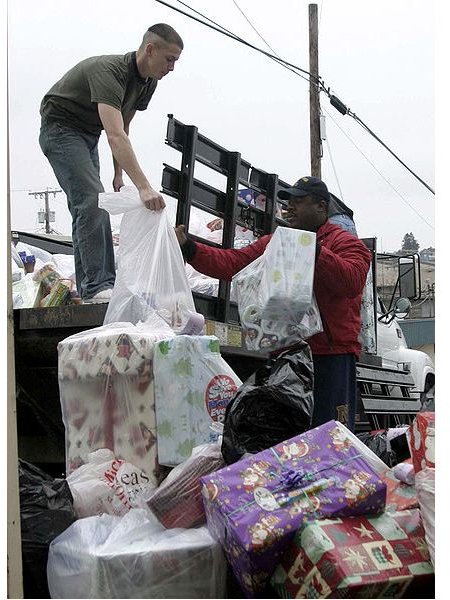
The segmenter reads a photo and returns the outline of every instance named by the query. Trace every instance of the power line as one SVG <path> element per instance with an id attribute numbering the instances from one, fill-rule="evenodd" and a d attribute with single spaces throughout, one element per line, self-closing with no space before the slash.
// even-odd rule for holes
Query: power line
<path id="1" fill-rule="evenodd" d="M 434 230 L 434 228 L 404 197 L 389 181 L 378 169 L 368 157 L 364 153 L 357 145 L 352 139 L 340 126 L 326 109 L 323 109 L 335 124 L 347 138 L 355 147 L 368 162 L 383 179 L 395 192 L 416 214 L 421 219 L 432 229 Z"/>
<path id="2" fill-rule="evenodd" d="M 376 171 L 390 186 L 411 209 L 434 230 L 431 224 L 426 221 L 422 216 L 396 189 L 381 173 L 359 148 L 353 140 L 346 134 L 329 113 L 325 110 L 333 121 L 352 143 L 362 155 L 371 165 Z M 340 193 L 342 200 L 344 200 L 342 191 L 331 151 L 331 148 L 328 140 L 326 137 L 326 142 L 333 170 Z M 232 0 L 237 7 L 254 30 L 268 47 L 272 50 L 277 57 L 278 55 L 276 52 L 264 38 L 259 33 L 241 9 L 240 9 L 235 0 Z"/>
<path id="3" fill-rule="evenodd" d="M 154 0 L 173 10 L 230 38 L 259 52 L 282 65 L 308 75 L 313 84 L 318 86 L 329 98 L 331 103 L 341 114 L 350 116 L 357 122 L 371 135 L 419 181 L 432 193 L 435 194 L 434 190 L 399 158 L 359 117 L 347 108 L 343 102 L 335 95 L 331 93 L 330 87 L 327 87 L 321 77 L 316 78 L 308 71 L 263 50 L 251 44 L 213 21 L 201 13 L 180 0 L 177 1 L 205 19 L 209 20 L 213 25 L 199 19 L 193 16 L 163 0 Z"/>

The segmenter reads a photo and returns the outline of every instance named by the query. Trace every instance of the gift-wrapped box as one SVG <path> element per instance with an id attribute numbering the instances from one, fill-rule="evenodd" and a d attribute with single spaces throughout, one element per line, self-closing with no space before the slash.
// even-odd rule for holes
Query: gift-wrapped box
<path id="1" fill-rule="evenodd" d="M 345 516 L 370 513 L 377 514 L 385 508 L 386 485 L 378 475 L 386 470 L 386 465 L 342 424 L 333 420 L 325 424 L 261 452 L 247 457 L 202 479 L 206 515 L 209 530 L 222 544 L 228 559 L 239 582 L 248 597 L 253 597 L 263 589 L 283 552 L 298 527 L 306 521 L 331 516 Z"/>
<path id="2" fill-rule="evenodd" d="M 225 466 L 219 443 L 210 443 L 195 448 L 191 457 L 174 468 L 167 477 L 152 495 L 148 502 L 149 507 L 159 520 L 167 529 L 179 527 L 188 528 L 196 527 L 205 523 L 206 519 L 202 497 L 200 478 Z"/>
<path id="3" fill-rule="evenodd" d="M 85 331 L 66 338 L 58 344 L 58 375 L 62 416 L 66 431 L 66 475 L 85 463 L 89 453 L 100 448 L 109 448 L 115 456 L 140 468 L 148 475 L 152 484 L 156 486 L 159 481 L 158 471 L 153 383 L 153 348 L 155 342 L 167 336 L 167 329 L 155 330 L 126 323 L 116 323 Z"/>
<path id="4" fill-rule="evenodd" d="M 427 467 L 418 472 L 416 476 L 416 485 L 418 500 L 425 531 L 425 536 L 429 549 L 432 562 L 435 564 L 435 469 Z"/>
<path id="5" fill-rule="evenodd" d="M 220 546 L 211 536 L 206 528 L 165 530 L 146 510 L 134 508 L 123 517 L 107 515 L 88 517 L 77 521 L 54 540 L 50 546 L 47 568 L 47 576 L 51 598 L 223 598 L 225 593 L 226 571 L 226 562 Z"/>
<path id="6" fill-rule="evenodd" d="M 435 412 L 424 412 L 422 413 L 417 413 L 409 429 L 410 439 L 409 439 L 411 454 L 415 472 L 417 473 L 422 469 L 426 467 L 435 468 Z"/>
<path id="7" fill-rule="evenodd" d="M 217 440 L 217 434 L 210 428 L 214 421 L 221 422 L 224 418 L 226 407 L 242 382 L 221 356 L 219 342 L 215 336 L 198 336 L 181 335 L 162 341 L 155 345 L 154 366 L 158 456 L 159 463 L 163 465 L 174 466 L 186 460 L 195 446 Z"/>
<path id="8" fill-rule="evenodd" d="M 419 507 L 418 499 L 415 485 L 410 485 L 396 478 L 392 469 L 388 469 L 381 477 L 385 481 L 387 490 L 386 497 L 386 504 L 385 511 L 391 513 L 410 509 L 414 509 Z"/>
<path id="9" fill-rule="evenodd" d="M 290 598 L 401 598 L 412 583 L 433 586 L 434 572 L 424 534 L 419 509 L 414 509 L 391 514 L 384 513 L 374 518 L 360 516 L 319 520 L 306 524 L 298 531 L 271 578 L 271 584 L 281 597 Z"/>

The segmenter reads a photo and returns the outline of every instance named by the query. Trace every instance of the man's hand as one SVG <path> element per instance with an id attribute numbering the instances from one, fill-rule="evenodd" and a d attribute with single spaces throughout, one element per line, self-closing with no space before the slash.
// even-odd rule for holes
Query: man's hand
<path id="1" fill-rule="evenodd" d="M 164 200 L 162 196 L 157 192 L 151 188 L 146 188 L 139 191 L 139 195 L 142 202 L 147 209 L 154 210 L 159 210 L 163 209 L 166 205 Z"/>
<path id="2" fill-rule="evenodd" d="M 121 187 L 125 186 L 124 185 L 124 182 L 122 176 L 123 175 L 115 175 L 112 184 L 113 182 L 113 188 L 114 192 L 119 192 Z"/>
<path id="3" fill-rule="evenodd" d="M 223 228 L 223 221 L 221 218 L 217 218 L 207 223 L 206 227 L 212 231 L 219 230 Z"/>
<path id="4" fill-rule="evenodd" d="M 188 240 L 185 230 L 185 225 L 180 225 L 176 227 L 175 228 L 175 232 L 181 248 Z"/>

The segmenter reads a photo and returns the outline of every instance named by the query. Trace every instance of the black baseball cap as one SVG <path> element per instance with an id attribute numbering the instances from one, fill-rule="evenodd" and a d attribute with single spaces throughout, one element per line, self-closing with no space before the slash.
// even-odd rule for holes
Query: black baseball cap
<path id="1" fill-rule="evenodd" d="M 283 200 L 288 200 L 293 197 L 302 197 L 314 194 L 325 200 L 328 204 L 330 200 L 330 194 L 326 185 L 321 179 L 311 176 L 306 176 L 299 179 L 292 187 L 279 190 L 277 197 Z"/>

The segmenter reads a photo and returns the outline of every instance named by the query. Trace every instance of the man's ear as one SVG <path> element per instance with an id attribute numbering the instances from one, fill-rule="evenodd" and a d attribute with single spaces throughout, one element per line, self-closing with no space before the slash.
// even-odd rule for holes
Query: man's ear
<path id="1" fill-rule="evenodd" d="M 152 56 L 153 52 L 154 52 L 155 46 L 152 42 L 150 42 L 146 45 L 145 50 L 145 54 L 148 56 Z"/>
<path id="2" fill-rule="evenodd" d="M 328 204 L 326 201 L 326 200 L 321 199 L 318 205 L 320 210 L 320 213 L 323 213 L 326 218 L 328 218 Z"/>

